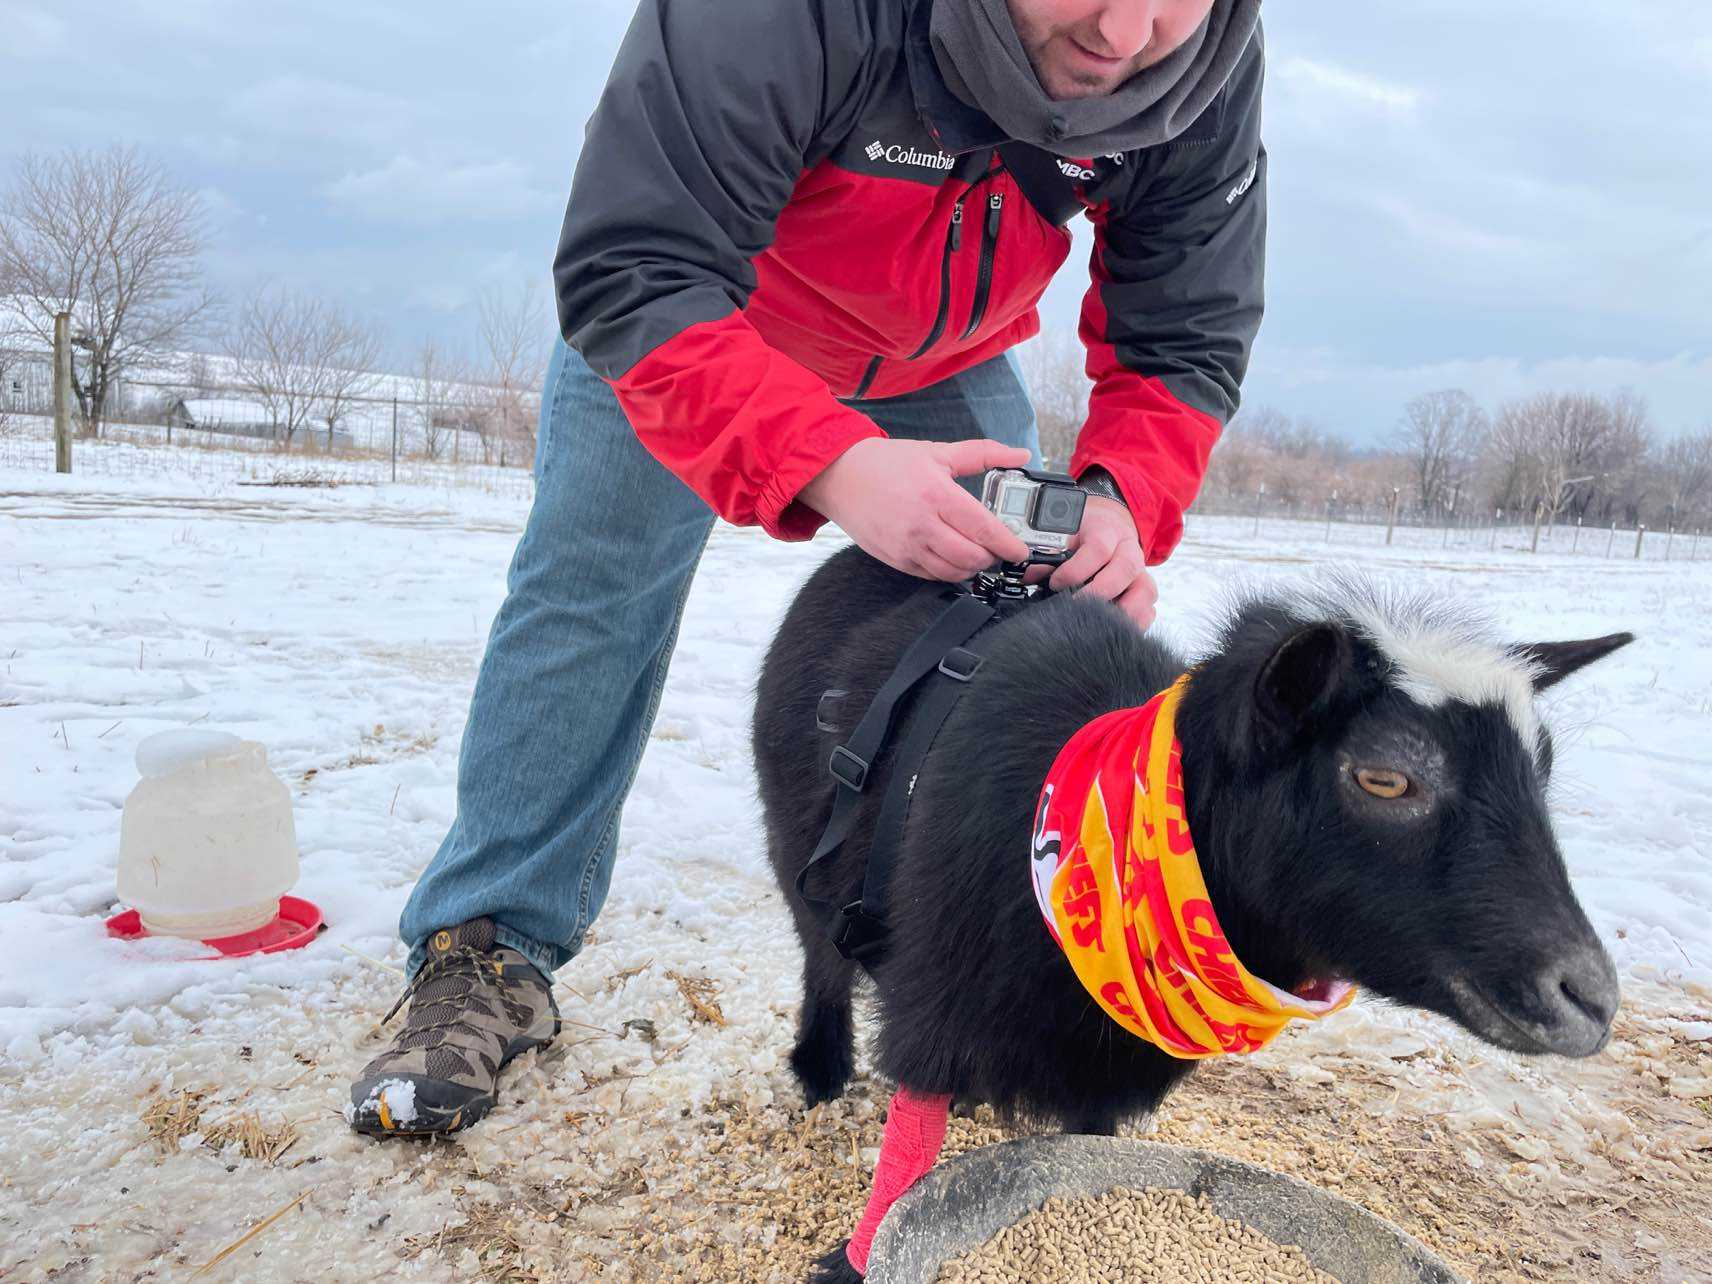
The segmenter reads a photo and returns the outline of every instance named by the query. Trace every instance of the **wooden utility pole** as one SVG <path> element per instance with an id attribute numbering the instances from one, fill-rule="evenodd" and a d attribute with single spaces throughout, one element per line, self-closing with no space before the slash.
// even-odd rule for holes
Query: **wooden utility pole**
<path id="1" fill-rule="evenodd" d="M 1530 553 L 1537 554 L 1539 540 L 1540 527 L 1544 509 L 1543 501 L 1539 501 L 1536 506 Z"/>
<path id="2" fill-rule="evenodd" d="M 1394 486 L 1389 505 L 1386 545 L 1390 547 L 1392 543 L 1400 497 L 1400 489 Z"/>
<path id="3" fill-rule="evenodd" d="M 54 327 L 53 384 L 55 451 L 55 469 L 57 473 L 68 474 L 72 472 L 71 429 L 72 372 L 69 312 L 56 313 Z"/>

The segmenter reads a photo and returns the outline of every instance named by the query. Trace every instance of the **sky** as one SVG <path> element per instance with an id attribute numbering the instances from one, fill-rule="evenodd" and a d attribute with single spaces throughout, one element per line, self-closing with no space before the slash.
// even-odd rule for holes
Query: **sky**
<path id="1" fill-rule="evenodd" d="M 1712 425 L 1712 7 L 1703 0 L 1563 0 L 1550 6 L 1493 4 L 1490 0 L 1314 0 L 1269 9 L 1265 138 L 1271 157 L 1268 311 L 1244 396 L 1367 444 L 1384 444 L 1410 395 L 1460 385 L 1488 405 L 1539 391 L 1635 389 L 1650 401 L 1661 437 Z M 539 283 L 543 326 L 551 328 L 548 273 L 582 133 L 632 9 L 632 0 L 470 3 L 306 0 L 264 6 L 228 0 L 86 0 L 85 5 L 0 0 L 0 174 L 24 151 L 137 143 L 205 197 L 210 216 L 209 275 L 231 299 L 275 281 L 325 294 L 368 317 L 392 337 L 395 368 L 424 337 L 473 344 L 474 301 L 485 288 Z M 1077 252 L 1049 292 L 1042 314 L 1048 328 L 1071 327 L 1087 273 Z"/>

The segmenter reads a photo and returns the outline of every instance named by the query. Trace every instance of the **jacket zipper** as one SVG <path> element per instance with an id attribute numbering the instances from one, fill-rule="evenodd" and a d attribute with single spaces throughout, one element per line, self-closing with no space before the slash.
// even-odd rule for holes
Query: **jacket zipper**
<path id="1" fill-rule="evenodd" d="M 938 309 L 933 325 L 924 341 L 905 359 L 913 360 L 923 356 L 943 337 L 949 317 L 952 258 L 961 247 L 964 203 L 973 191 L 992 177 L 991 169 L 970 186 L 954 205 L 949 228 L 942 252 Z M 982 237 L 982 247 L 975 294 L 969 324 L 962 337 L 967 338 L 981 322 L 986 311 L 1003 200 L 1002 193 L 994 192 L 989 196 Z M 884 358 L 877 354 L 870 362 L 850 400 L 861 400 L 875 380 Z"/>
<path id="2" fill-rule="evenodd" d="M 981 254 L 975 291 L 969 321 L 959 339 L 968 339 L 981 324 L 987 309 L 1004 198 L 1002 192 L 995 191 L 989 195 L 983 229 Z"/>
<path id="3" fill-rule="evenodd" d="M 929 333 L 922 343 L 907 359 L 913 360 L 923 355 L 940 339 L 946 327 L 949 312 L 951 267 L 954 253 L 960 248 L 964 200 L 968 197 L 966 192 L 954 205 L 949 229 L 942 253 L 938 309 L 934 323 Z"/>

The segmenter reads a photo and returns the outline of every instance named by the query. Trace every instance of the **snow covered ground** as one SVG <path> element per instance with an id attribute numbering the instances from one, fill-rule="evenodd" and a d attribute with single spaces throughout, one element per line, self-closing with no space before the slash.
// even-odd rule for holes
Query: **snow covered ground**
<path id="1" fill-rule="evenodd" d="M 337 1115 L 345 1083 L 383 1037 L 372 1028 L 397 992 L 397 911 L 452 818 L 457 750 L 470 689 L 527 502 L 519 496 L 445 487 L 239 488 L 231 475 L 59 477 L 0 471 L 0 1119 L 0 1279 L 179 1279 L 291 1200 L 301 1203 L 202 1278 L 242 1280 L 476 1278 L 481 1252 L 427 1242 L 476 1206 L 515 1203 L 520 1183 L 567 1198 L 539 1250 L 572 1279 L 628 1277 L 617 1246 L 642 1207 L 696 1207 L 661 1155 L 688 1169 L 719 1148 L 710 1111 L 786 1120 L 797 1100 L 785 1060 L 795 1014 L 797 953 L 758 838 L 746 737 L 751 685 L 765 643 L 798 583 L 841 543 L 835 533 L 795 547 L 721 525 L 692 594 L 659 721 L 626 811 L 616 880 L 593 943 L 559 978 L 568 1031 L 556 1049 L 512 1074 L 494 1117 L 450 1146 L 379 1145 L 350 1134 Z M 1668 562 L 1525 551 L 1526 531 L 1454 537 L 1340 528 L 1204 519 L 1160 575 L 1163 629 L 1193 649 L 1236 583 L 1312 581 L 1333 562 L 1479 603 L 1517 640 L 1573 638 L 1632 628 L 1641 639 L 1544 701 L 1559 749 L 1554 801 L 1574 884 L 1621 970 L 1635 1019 L 1594 1063 L 1526 1062 L 1481 1046 L 1440 1020 L 1369 1005 L 1288 1038 L 1268 1055 L 1303 1091 L 1383 1077 L 1385 1109 L 1455 1125 L 1471 1182 L 1497 1182 L 1519 1199 L 1570 1203 L 1642 1159 L 1705 1178 L 1712 1013 L 1712 549 Z M 182 945 L 107 939 L 122 801 L 136 780 L 131 755 L 146 734 L 194 724 L 261 740 L 293 793 L 305 896 L 323 908 L 330 929 L 306 951 L 233 963 L 191 961 Z M 1711 1226 L 1703 1208 L 1684 1216 L 1681 1241 L 1642 1226 L 1602 1246 L 1636 1265 L 1632 1278 L 1694 1279 Z M 206 1102 L 201 1123 L 163 1155 L 140 1118 L 154 1102 L 187 1089 Z M 245 1157 L 215 1126 L 246 1111 L 299 1137 L 277 1162 Z M 727 1025 L 700 1023 L 673 975 L 713 981 Z M 872 1103 L 853 1106 L 849 1121 L 872 1131 Z"/>

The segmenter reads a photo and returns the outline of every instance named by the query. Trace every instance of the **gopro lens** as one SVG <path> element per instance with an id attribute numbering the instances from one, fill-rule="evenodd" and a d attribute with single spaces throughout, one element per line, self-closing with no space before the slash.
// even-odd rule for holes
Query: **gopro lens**
<path id="1" fill-rule="evenodd" d="M 1072 486 L 1043 485 L 1037 493 L 1034 515 L 1030 525 L 1041 532 L 1066 535 L 1076 533 L 1080 527 L 1086 496 L 1080 489 Z"/>

